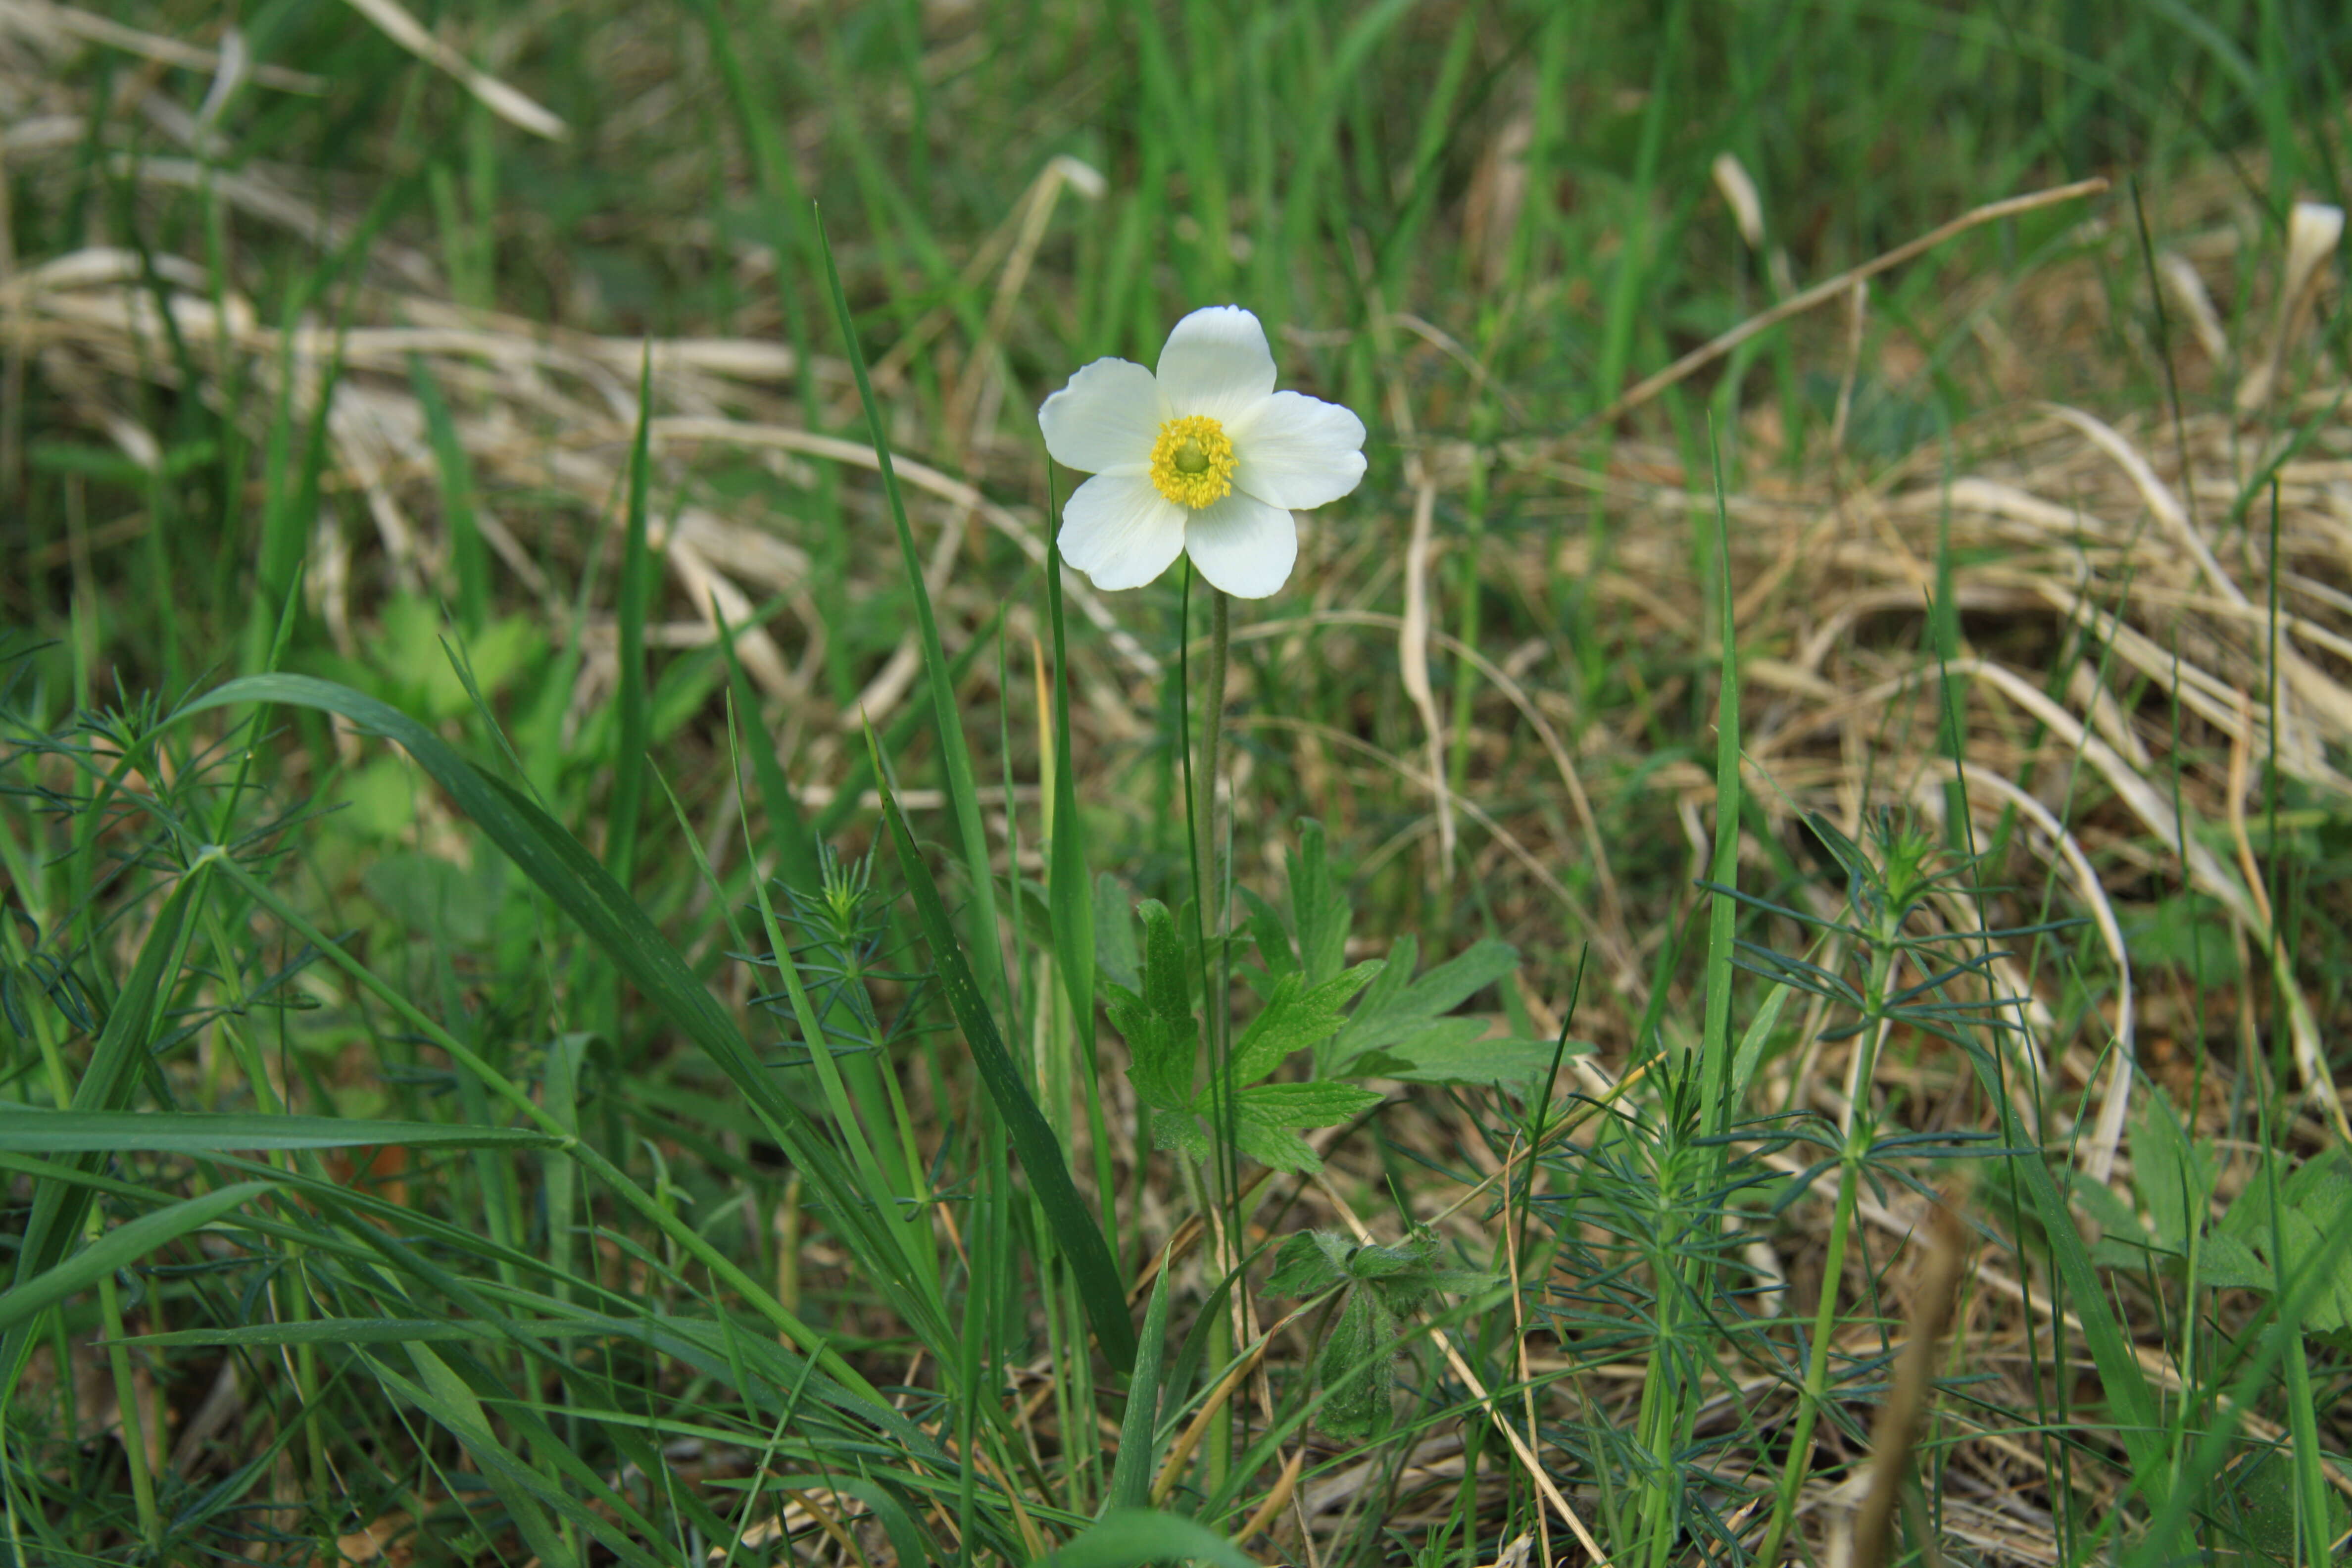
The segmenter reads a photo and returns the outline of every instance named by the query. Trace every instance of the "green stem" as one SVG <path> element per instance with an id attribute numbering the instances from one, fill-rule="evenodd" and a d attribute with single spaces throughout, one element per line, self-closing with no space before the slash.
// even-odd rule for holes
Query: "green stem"
<path id="1" fill-rule="evenodd" d="M 1198 902 L 1209 943 L 1203 952 L 1204 1022 L 1210 1051 L 1216 1158 L 1202 1201 L 1223 1205 L 1231 1199 L 1236 1188 L 1238 1158 L 1232 1124 L 1232 1085 L 1228 1080 L 1228 994 L 1224 936 L 1226 910 L 1219 868 L 1216 804 L 1230 637 L 1230 597 L 1211 584 L 1211 642 L 1203 690 L 1202 769 L 1197 778 L 1199 837 L 1196 848 Z M 1220 1490 L 1231 1468 L 1234 1436 L 1230 1415 L 1213 1421 L 1207 1440 L 1207 1464 L 1212 1495 Z M 1229 1316 L 1220 1311 L 1212 1326 L 1208 1352 L 1212 1363 L 1222 1365 L 1234 1351 Z M 1232 1268 L 1235 1260 L 1220 1246 L 1214 1264 L 1221 1272 Z M 1230 1238 L 1234 1215 L 1228 1213 L 1217 1233 Z"/>
<path id="2" fill-rule="evenodd" d="M 1834 1324 L 1838 1289 L 1858 1193 L 1859 1162 L 1854 1156 L 1850 1140 L 1841 1176 L 1801 1405 L 1768 1536 L 1754 1561 L 1759 1563 L 1778 1563 L 1797 1498 L 1809 1471 L 1812 1434 L 1826 1394 L 1828 1352 Z"/>
<path id="3" fill-rule="evenodd" d="M 1205 1440 L 1203 1489 L 1208 1496 L 1222 1496 L 1232 1465 L 1233 1426 L 1229 1416 L 1213 1420 Z M 1204 1361 L 1207 1372 L 1204 1387 L 1216 1388 L 1235 1354 L 1231 1310 L 1222 1306 L 1208 1322 Z M 1180 1158 L 1180 1166 L 1202 1222 L 1208 1223 L 1213 1211 L 1208 1206 L 1215 1201 L 1215 1183 L 1204 1163 L 1198 1164 L 1190 1157 Z M 1229 1266 L 1222 1242 L 1223 1229 L 1219 1227 L 1213 1233 L 1220 1238 L 1211 1254 L 1213 1268 L 1221 1272 Z M 1213 1300 L 1214 1283 L 1210 1286 Z"/>
<path id="4" fill-rule="evenodd" d="M 101 1316 L 109 1342 L 108 1358 L 116 1393 L 121 1437 L 142 1539 L 151 1555 L 162 1552 L 163 1528 L 148 1458 L 145 1429 L 125 1340 L 126 1331 L 114 1272 L 110 1269 L 98 1279 Z M 91 1228 L 93 1240 L 103 1229 L 103 1219 L 94 1209 Z"/>
<path id="5" fill-rule="evenodd" d="M 161 1552 L 163 1527 L 147 1457 L 144 1427 L 125 1341 L 127 1336 L 115 1275 L 110 1270 L 98 1280 L 101 1319 L 105 1331 L 110 1371 L 115 1388 L 123 1444 L 142 1537 L 151 1555 Z M 36 1008 L 31 1011 L 32 1029 L 49 1082 L 54 1103 L 60 1110 L 72 1106 L 73 1084 L 46 1010 Z M 94 1206 L 89 1219 L 88 1238 L 94 1241 L 104 1233 L 104 1214 Z M 21 952 L 12 931 L 8 948 Z"/>
<path id="6" fill-rule="evenodd" d="M 1799 1493 L 1809 1472 L 1812 1433 L 1826 1397 L 1828 1358 L 1845 1253 L 1858 1202 L 1859 1175 L 1873 1136 L 1867 1107 L 1875 1052 L 1885 1024 L 1884 1009 L 1895 953 L 1890 932 L 1885 937 L 1875 944 L 1865 997 L 1868 1025 L 1856 1038 L 1864 1058 L 1853 1079 L 1854 1098 L 1842 1154 L 1840 1180 L 1799 1411 L 1768 1534 L 1753 1562 L 1767 1564 L 1779 1563 Z"/>
<path id="7" fill-rule="evenodd" d="M 1196 779 L 1198 827 L 1195 870 L 1198 906 L 1209 935 L 1214 937 L 1223 931 L 1223 903 L 1218 898 L 1215 806 L 1230 634 L 1230 600 L 1223 591 L 1210 587 L 1212 619 L 1210 657 L 1203 685 L 1204 707 L 1202 715 L 1202 765 Z M 1217 1034 L 1216 1009 L 1212 1005 L 1209 1025 L 1213 1041 Z"/>

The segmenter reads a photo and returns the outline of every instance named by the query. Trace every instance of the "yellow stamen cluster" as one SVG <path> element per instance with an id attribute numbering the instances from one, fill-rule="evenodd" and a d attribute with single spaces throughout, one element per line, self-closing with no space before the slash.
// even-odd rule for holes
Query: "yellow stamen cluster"
<path id="1" fill-rule="evenodd" d="M 1231 441 L 1215 417 L 1195 414 L 1171 419 L 1162 424 L 1150 459 L 1150 477 L 1160 492 L 1169 500 L 1193 510 L 1203 509 L 1230 494 L 1236 460 Z"/>

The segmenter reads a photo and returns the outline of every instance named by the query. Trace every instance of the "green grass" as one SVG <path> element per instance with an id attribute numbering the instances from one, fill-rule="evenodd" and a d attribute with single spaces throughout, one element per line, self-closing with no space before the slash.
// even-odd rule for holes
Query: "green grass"
<path id="1" fill-rule="evenodd" d="M 1838 1552 L 1862 1493 L 1892 1487 L 1891 1561 L 2328 1563 L 2343 1554 L 2352 1401 L 2352 1152 L 2312 1080 L 2352 1083 L 2352 806 L 2344 789 L 2352 598 L 2327 487 L 2344 458 L 2336 316 L 2288 356 L 2288 396 L 2239 422 L 2235 374 L 2267 339 L 2290 202 L 2341 195 L 2352 26 L 2320 4 L 1224 5 L 453 7 L 421 23 L 536 110 L 418 58 L 355 8 L 277 0 L 240 15 L 241 76 L 157 44 L 230 55 L 215 11 L 168 3 L 108 13 L 136 34 L 1 31 L 0 381 L 0 1563 L 1774 1563 Z M 1231 616 L 1182 577 L 1107 595 L 1061 571 L 1035 405 L 1095 356 L 1150 359 L 1184 310 L 1232 300 L 1266 321 L 1285 381 L 1356 407 L 1372 431 L 1363 488 L 1311 516 L 1293 582 Z M 2116 190 L 1981 227 L 1874 281 L 1855 341 L 1834 306 L 1764 334 L 1613 424 L 1598 416 L 1629 384 L 1748 317 L 1988 201 L 2097 174 Z M 1935 1196 L 1962 1216 L 1971 1264 L 1930 1387 L 1899 1372 Z M 2039 421 L 2044 397 L 2107 420 L 2179 491 L 2219 584 L 2079 429 Z M 2216 361 L 2157 279 L 2160 254 L 2193 262 L 2231 347 Z M 2137 1087 L 2100 1131 L 2124 995 L 2140 1015 Z M 1874 1477 L 1877 1412 L 1916 1394 L 1915 1458 Z M 1762 245 L 1745 240 L 1711 171 L 1729 153 L 1760 195 Z M 1424 475 L 1439 552 L 1415 606 L 1403 556 Z M 1435 722 L 1406 694 L 1399 632 L 1425 616 Z M 1985 477 L 2074 518 L 1986 526 Z"/>

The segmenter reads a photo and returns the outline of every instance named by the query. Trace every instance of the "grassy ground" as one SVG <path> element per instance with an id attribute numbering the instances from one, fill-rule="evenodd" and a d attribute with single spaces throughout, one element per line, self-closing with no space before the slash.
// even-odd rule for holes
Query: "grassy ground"
<path id="1" fill-rule="evenodd" d="M 2352 454 L 2332 230 L 2294 203 L 2341 192 L 2352 26 L 2325 5 L 0 5 L 0 1163 L 3 1559 L 22 1563 L 2329 1563 L 2352 1526 Z M 1266 321 L 1285 379 L 1365 416 L 1370 476 L 1303 522 L 1299 569 L 1219 639 L 1182 570 L 1123 594 L 1058 574 L 1036 404 L 1095 356 L 1150 360 L 1183 310 L 1234 300 Z M 1987 202 L 2105 179 L 1960 231 L 1854 289 L 1836 280 Z M 1654 372 L 1783 305 L 1787 317 L 1661 384 Z M 1201 835 L 1221 845 L 1219 897 L 1195 898 Z M 1220 738 L 1213 815 L 1187 780 Z"/>

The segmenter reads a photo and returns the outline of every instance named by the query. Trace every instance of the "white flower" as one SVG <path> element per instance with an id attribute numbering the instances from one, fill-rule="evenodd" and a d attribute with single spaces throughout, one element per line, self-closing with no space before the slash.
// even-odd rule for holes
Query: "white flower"
<path id="1" fill-rule="evenodd" d="M 1235 305 L 1197 310 L 1173 327 L 1154 373 L 1130 362 L 1106 357 L 1081 369 L 1042 405 L 1040 421 L 1050 455 L 1071 468 L 1094 474 L 1066 501 L 1059 541 L 1064 558 L 1106 591 L 1151 583 L 1183 552 L 1210 584 L 1239 598 L 1264 598 L 1283 586 L 1297 558 L 1297 529 L 1290 510 L 1318 507 L 1351 492 L 1365 473 L 1363 423 L 1348 408 L 1297 393 L 1275 391 L 1276 369 L 1264 330 L 1253 313 Z"/>

